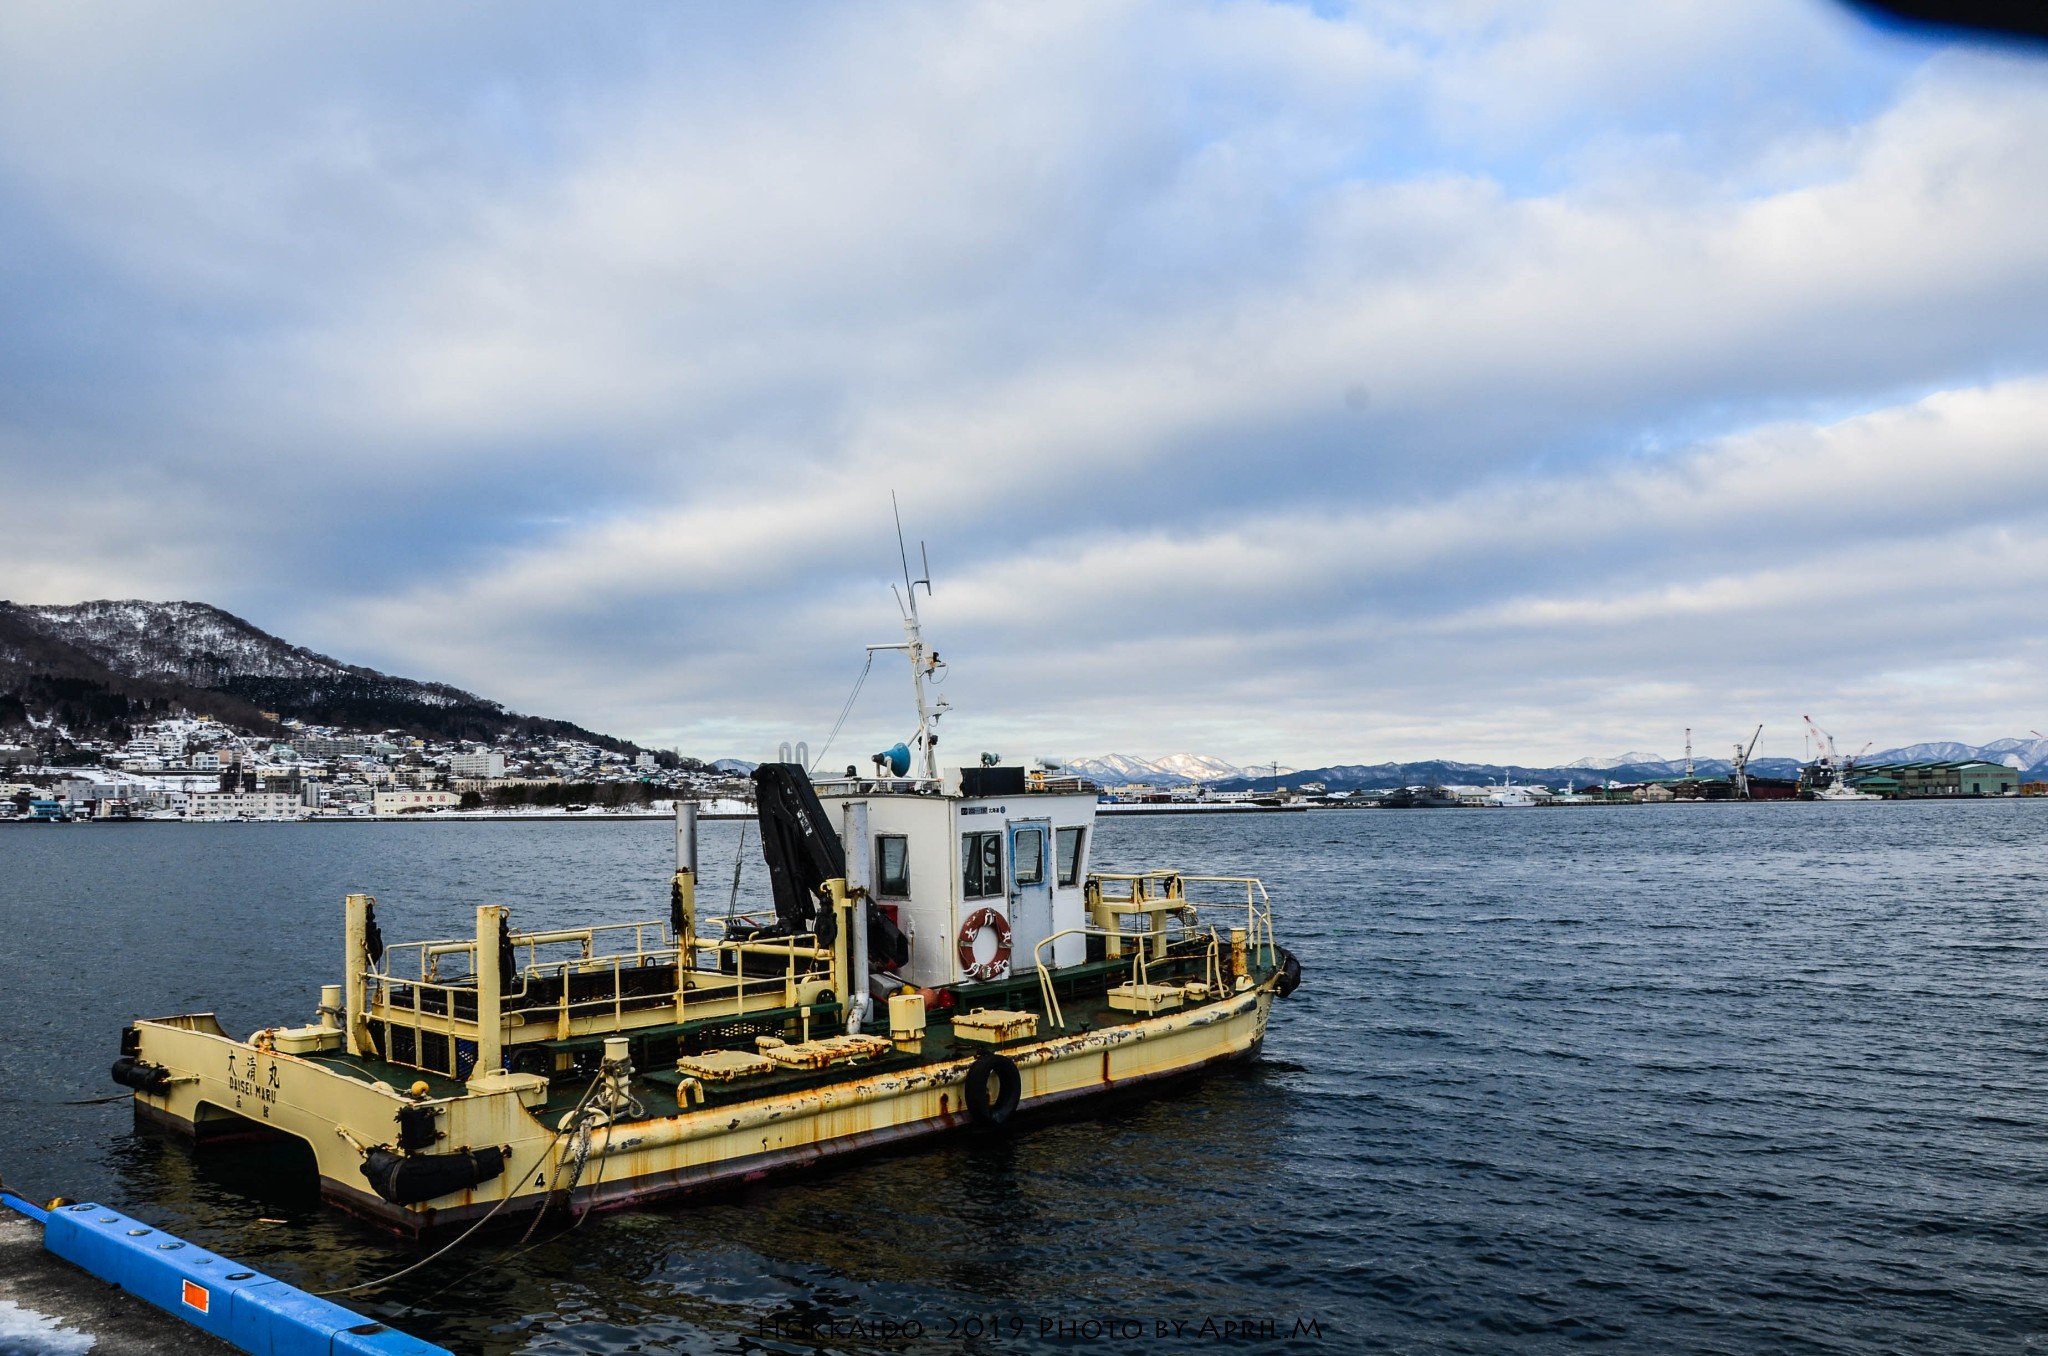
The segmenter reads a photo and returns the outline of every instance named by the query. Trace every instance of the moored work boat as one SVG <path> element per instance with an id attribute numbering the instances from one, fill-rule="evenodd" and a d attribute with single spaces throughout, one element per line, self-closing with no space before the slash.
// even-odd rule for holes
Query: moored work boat
<path id="1" fill-rule="evenodd" d="M 473 936 L 385 946 L 373 898 L 346 897 L 342 982 L 324 986 L 314 1020 L 234 1038 L 207 1012 L 137 1021 L 124 1031 L 114 1077 L 133 1089 L 136 1115 L 199 1140 L 285 1135 L 310 1146 L 327 1200 L 410 1233 L 562 1203 L 572 1211 L 620 1206 L 746 1181 L 838 1155 L 956 1130 L 1000 1130 L 1016 1115 L 1134 1089 L 1258 1055 L 1274 1001 L 1299 984 L 1300 966 L 1275 940 L 1268 895 L 1257 879 L 1090 872 L 1096 788 L 999 763 L 941 770 L 926 683 L 942 665 L 922 639 L 913 588 L 904 609 L 905 641 L 875 648 L 907 652 L 917 700 L 917 734 L 874 760 L 874 773 L 815 781 L 799 763 L 766 763 L 754 775 L 774 916 L 701 918 L 693 806 L 678 807 L 678 858 L 668 918 L 597 927 L 517 929 L 503 906 L 478 906 Z"/>

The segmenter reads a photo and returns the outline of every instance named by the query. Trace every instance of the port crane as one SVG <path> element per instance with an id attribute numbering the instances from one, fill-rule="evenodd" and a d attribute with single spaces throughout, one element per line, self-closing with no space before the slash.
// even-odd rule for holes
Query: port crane
<path id="1" fill-rule="evenodd" d="M 1811 720 L 1810 716 L 1801 716 L 1815 740 L 1816 748 L 1821 752 L 1817 764 L 1828 769 L 1830 784 L 1846 789 L 1848 785 L 1847 779 L 1857 760 L 1873 746 L 1868 742 L 1854 755 L 1844 759 L 1838 754 L 1833 737 Z"/>
<path id="2" fill-rule="evenodd" d="M 1760 723 L 1746 747 L 1738 741 L 1734 746 L 1731 781 L 1733 785 L 1733 798 L 1746 800 L 1750 798 L 1750 791 L 1746 768 L 1759 738 L 1763 727 Z"/>

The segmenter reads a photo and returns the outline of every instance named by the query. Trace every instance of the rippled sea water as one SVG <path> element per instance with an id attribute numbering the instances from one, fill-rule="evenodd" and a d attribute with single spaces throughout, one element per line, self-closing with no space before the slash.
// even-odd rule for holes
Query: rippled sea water
<path id="1" fill-rule="evenodd" d="M 1197 1350 L 1250 1346 L 1403 1351 L 1941 1352 L 2018 1351 L 2048 1341 L 2048 941 L 2044 941 L 2048 803 L 1990 802 L 1323 813 L 1102 822 L 1095 866 L 1262 875 L 1307 980 L 1276 1012 L 1262 1062 L 1155 1101 L 1037 1126 L 1005 1140 L 951 1139 L 710 1200 L 587 1219 L 572 1231 L 488 1238 L 351 1303 L 461 1352 Z M 477 903 L 509 903 L 522 924 L 662 916 L 673 838 L 663 823 L 0 827 L 0 1175 L 31 1193 L 101 1199 L 316 1290 L 376 1279 L 425 1254 L 324 1209 L 281 1161 L 192 1154 L 102 1103 L 119 1027 L 133 1016 L 216 1009 L 231 1031 L 305 1019 L 339 965 L 340 896 L 368 889 L 390 938 L 464 933 Z M 738 825 L 706 825 L 707 908 L 728 889 Z M 749 862 L 741 899 L 761 899 L 759 862 Z"/>

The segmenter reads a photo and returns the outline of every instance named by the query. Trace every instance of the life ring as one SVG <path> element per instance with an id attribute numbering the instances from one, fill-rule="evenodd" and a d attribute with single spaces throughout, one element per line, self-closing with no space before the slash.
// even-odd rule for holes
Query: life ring
<path id="1" fill-rule="evenodd" d="M 1015 1062 L 1001 1055 L 986 1051 L 972 1062 L 966 1076 L 963 1098 L 971 1122 L 980 1129 L 998 1129 L 1009 1120 L 1019 1103 L 1021 1092 L 1021 1077 Z"/>
<path id="2" fill-rule="evenodd" d="M 971 978 L 986 981 L 1005 973 L 1009 967 L 1013 937 L 1010 926 L 1003 914 L 994 908 L 984 907 L 969 916 L 963 924 L 957 938 L 957 950 L 961 966 Z M 993 929 L 996 944 L 994 952 L 987 961 L 978 961 L 976 957 L 976 941 L 985 929 Z"/>

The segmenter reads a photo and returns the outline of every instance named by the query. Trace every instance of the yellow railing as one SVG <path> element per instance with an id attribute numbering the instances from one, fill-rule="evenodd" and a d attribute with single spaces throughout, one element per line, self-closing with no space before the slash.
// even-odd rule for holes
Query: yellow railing
<path id="1" fill-rule="evenodd" d="M 1227 914 L 1234 929 L 1240 908 L 1249 949 L 1269 964 L 1275 954 L 1270 895 L 1258 878 L 1189 875 L 1172 871 L 1158 870 L 1136 874 L 1090 873 L 1085 885 L 1086 905 L 1098 921 L 1093 925 L 1059 931 L 1036 943 L 1033 955 L 1043 1006 L 1051 1026 L 1064 1030 L 1064 1019 L 1045 952 L 1051 944 L 1068 935 L 1102 936 L 1110 959 L 1121 958 L 1123 943 L 1135 943 L 1131 983 L 1147 984 L 1147 960 L 1163 959 L 1174 942 L 1201 936 L 1206 922 L 1208 944 L 1204 956 L 1204 982 L 1215 994 L 1225 992 L 1222 974 L 1222 936 L 1215 922 L 1205 920 L 1204 914 Z M 1230 899 L 1190 897 L 1190 887 L 1227 887 Z M 1131 915 L 1143 915 L 1147 926 L 1137 931 L 1125 926 Z"/>
<path id="2" fill-rule="evenodd" d="M 1042 1006 L 1053 1028 L 1064 1029 L 1064 1020 L 1051 979 L 1051 972 L 1045 961 L 1045 948 L 1065 936 L 1100 934 L 1102 930 L 1083 927 L 1065 929 L 1050 935 L 1038 942 L 1034 949 L 1033 959 L 1039 982 Z"/>
<path id="3" fill-rule="evenodd" d="M 1198 928 L 1204 914 L 1230 913 L 1235 927 L 1235 911 L 1242 908 L 1248 943 L 1258 954 L 1269 957 L 1274 944 L 1270 896 L 1259 878 L 1189 875 L 1175 871 L 1158 870 L 1136 874 L 1090 873 L 1084 891 L 1089 909 L 1112 942 L 1111 956 L 1120 956 L 1120 941 L 1153 940 L 1156 955 L 1162 953 L 1166 917 L 1179 912 L 1184 928 Z M 1128 915 L 1146 914 L 1149 926 L 1137 932 L 1121 926 Z M 1222 887 L 1214 893 L 1228 893 L 1229 898 L 1201 898 L 1190 895 L 1190 887 Z"/>
<path id="4" fill-rule="evenodd" d="M 500 981 L 509 1012 L 528 1021 L 552 1013 L 556 1037 L 566 1036 L 575 1022 L 609 1017 L 614 1027 L 624 1027 L 629 1003 L 636 1012 L 674 1004 L 676 1020 L 682 1020 L 690 1004 L 728 1003 L 738 1011 L 798 1006 L 802 982 L 815 976 L 820 961 L 829 969 L 834 953 L 811 933 L 748 942 L 723 937 L 723 920 L 711 919 L 722 930 L 718 938 L 697 937 L 695 951 L 734 955 L 733 974 L 698 970 L 694 954 L 678 970 L 675 989 L 662 993 L 626 993 L 628 972 L 676 965 L 683 956 L 665 922 L 641 922 L 510 935 L 515 956 L 524 951 L 524 963 Z M 458 1002 L 475 1003 L 477 941 L 449 939 L 388 945 L 382 964 L 364 973 L 367 1014 L 389 1026 L 411 1027 L 416 1067 L 456 1076 L 458 1061 L 454 1041 L 474 1038 L 478 1028 L 474 1009 L 459 1015 Z M 518 1002 L 548 981 L 559 981 L 559 993 L 542 1007 L 521 1007 Z M 446 1064 L 425 1059 L 425 1035 L 445 1036 L 449 1042 Z M 778 957 L 780 973 L 748 974 L 746 957 Z M 543 948 L 574 947 L 574 955 L 543 960 Z M 444 975 L 444 960 L 466 957 L 462 971 Z M 611 982 L 590 984 L 588 976 L 606 974 Z M 762 920 L 737 920 L 756 927 Z"/>
<path id="5" fill-rule="evenodd" d="M 543 962 L 540 948 L 568 945 L 578 948 L 574 961 L 617 960 L 636 965 L 672 963 L 677 945 L 664 922 L 649 921 L 511 934 L 514 952 L 527 952 L 523 975 L 540 975 L 564 962 Z M 430 984 L 439 983 L 442 958 L 453 956 L 468 957 L 467 976 L 475 973 L 476 939 L 465 938 L 402 943 L 387 946 L 383 972 L 396 973 L 399 958 L 413 958 L 409 978 Z M 624 942 L 630 933 L 630 945 L 613 945 Z M 508 984 L 514 976 L 502 977 Z"/>
<path id="6" fill-rule="evenodd" d="M 1045 953 L 1048 946 L 1062 938 L 1071 935 L 1133 938 L 1136 934 L 1114 932 L 1096 927 L 1085 926 L 1061 930 L 1039 941 L 1034 947 L 1033 960 L 1038 980 L 1042 1005 L 1052 1027 L 1065 1030 L 1064 1018 Z M 1218 996 L 1226 992 L 1221 973 L 1221 939 L 1212 927 L 1208 934 L 1209 944 L 1204 953 L 1204 983 Z M 1130 983 L 1139 987 L 1149 983 L 1147 947 L 1134 947 Z M 1197 930 L 1184 931 L 1179 941 L 1201 936 Z"/>

